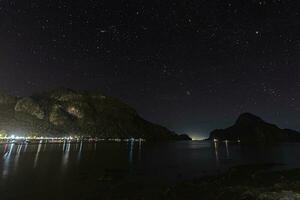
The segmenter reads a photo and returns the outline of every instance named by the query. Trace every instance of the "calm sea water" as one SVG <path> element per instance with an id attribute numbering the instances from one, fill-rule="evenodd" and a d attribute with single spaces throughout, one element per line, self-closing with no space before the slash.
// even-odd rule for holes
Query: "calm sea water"
<path id="1" fill-rule="evenodd" d="M 192 141 L 184 141 L 182 142 L 158 143 L 153 144 L 147 143 L 122 143 L 72 144 L 49 144 L 25 145 L 6 144 L 0 145 L 0 191 L 1 199 L 17 199 L 21 197 L 28 199 L 93 199 L 96 195 L 100 196 L 112 187 L 119 183 L 135 180 L 162 184 L 175 182 L 205 175 L 218 173 L 233 166 L 244 164 L 263 163 L 277 163 L 292 168 L 300 166 L 300 144 L 297 143 L 266 146 L 243 146 L 236 144 L 227 144 L 223 143 L 215 145 L 208 142 Z"/>

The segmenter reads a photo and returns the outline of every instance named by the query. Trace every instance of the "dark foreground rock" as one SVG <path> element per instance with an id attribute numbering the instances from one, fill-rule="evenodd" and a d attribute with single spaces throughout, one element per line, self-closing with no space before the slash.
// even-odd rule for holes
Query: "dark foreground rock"
<path id="1" fill-rule="evenodd" d="M 126 177 L 127 172 L 120 170 L 109 170 L 107 174 L 103 177 L 89 176 L 84 172 L 78 176 L 74 177 L 71 182 L 51 182 L 51 184 L 58 184 L 62 187 L 58 191 L 44 186 L 40 186 L 44 189 L 38 188 L 34 188 L 34 192 L 31 190 L 24 190 L 20 189 L 15 193 L 10 190 L 1 190 L 1 199 L 21 199 L 19 198 L 34 200 L 44 199 L 49 200 L 97 200 L 101 199 L 108 200 L 300 200 L 300 170 L 298 169 L 283 171 L 272 171 L 275 166 L 271 164 L 264 165 L 255 165 L 235 167 L 222 174 L 188 180 L 173 182 L 172 183 L 154 179 L 151 177 L 146 178 L 132 177 Z M 20 183 L 17 188 L 21 188 L 25 184 Z M 56 192 L 47 192 L 50 190 Z"/>
<path id="2" fill-rule="evenodd" d="M 274 171 L 274 167 L 278 165 L 270 164 L 262 164 L 260 165 L 246 165 L 232 168 L 226 172 L 218 175 L 196 178 L 192 180 L 182 181 L 175 183 L 163 183 L 162 181 L 133 179 L 125 180 L 121 178 L 117 179 L 112 178 L 105 181 L 99 179 L 98 187 L 109 188 L 95 196 L 91 193 L 94 198 L 114 200 L 133 199 L 137 199 L 150 200 L 154 199 L 161 200 L 231 200 L 300 200 L 300 169 L 287 170 L 281 171 Z"/>
<path id="3" fill-rule="evenodd" d="M 210 139 L 213 140 L 213 139 L 222 140 L 236 141 L 240 140 L 240 142 L 245 143 L 253 143 L 262 142 L 266 143 L 279 142 L 300 142 L 300 133 L 292 130 L 286 129 L 282 129 L 273 124 L 268 123 L 256 116 L 252 114 L 248 113 L 243 113 L 245 114 L 240 115 L 238 119 L 233 126 L 226 129 L 218 129 L 213 131 L 210 135 Z"/>
<path id="4" fill-rule="evenodd" d="M 170 189 L 167 199 L 194 199 L 217 200 L 291 200 L 296 200 L 300 199 L 300 170 L 298 169 L 282 171 L 272 171 L 272 165 L 252 165 L 248 166 L 242 166 L 233 168 L 224 174 L 218 176 L 196 179 L 193 181 L 183 182 Z"/>
<path id="5" fill-rule="evenodd" d="M 161 126 L 149 122 L 141 118 L 135 110 L 126 104 L 115 98 L 106 96 L 98 92 L 76 91 L 69 89 L 60 88 L 55 90 L 39 94 L 33 95 L 29 97 L 14 97 L 3 94 L 0 95 L 0 129 L 1 133 L 24 135 L 61 136 L 73 135 L 88 136 L 95 136 L 103 138 L 143 138 L 149 140 L 170 140 L 191 139 L 187 136 L 180 136 Z"/>

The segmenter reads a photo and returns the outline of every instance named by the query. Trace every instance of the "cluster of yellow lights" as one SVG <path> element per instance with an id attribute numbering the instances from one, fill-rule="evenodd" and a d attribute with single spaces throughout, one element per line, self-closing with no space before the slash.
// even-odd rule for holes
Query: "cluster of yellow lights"
<path id="1" fill-rule="evenodd" d="M 61 140 L 76 141 L 83 140 L 84 138 L 76 136 L 60 137 L 53 137 L 35 136 L 23 136 L 9 135 L 11 136 L 4 135 L 6 136 L 0 135 L 0 140 Z M 145 141 L 145 139 L 141 138 L 131 138 L 127 139 L 115 138 L 104 139 L 98 138 L 94 138 L 90 137 L 85 139 L 96 141 L 114 141 L 118 142 L 125 141 L 127 142 L 132 141 L 136 142 Z"/>

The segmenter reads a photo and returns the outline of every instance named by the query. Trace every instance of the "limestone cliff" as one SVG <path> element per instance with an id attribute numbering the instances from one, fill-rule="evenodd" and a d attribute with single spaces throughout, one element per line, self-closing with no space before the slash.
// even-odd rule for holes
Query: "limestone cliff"
<path id="1" fill-rule="evenodd" d="M 19 98 L 6 96 L 0 97 L 0 129 L 9 132 L 16 132 L 20 134 L 55 135 L 70 135 L 97 136 L 103 138 L 144 138 L 150 140 L 163 140 L 190 139 L 187 137 L 181 137 L 161 126 L 149 122 L 141 118 L 133 108 L 115 98 L 106 96 L 100 93 L 84 91 L 77 91 L 69 89 L 60 88 L 55 90 L 26 97 Z"/>

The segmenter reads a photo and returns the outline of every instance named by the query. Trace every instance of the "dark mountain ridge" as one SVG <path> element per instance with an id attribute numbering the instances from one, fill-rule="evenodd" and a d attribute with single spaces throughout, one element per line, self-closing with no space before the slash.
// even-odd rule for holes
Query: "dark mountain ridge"
<path id="1" fill-rule="evenodd" d="M 166 128 L 142 119 L 135 110 L 128 105 L 115 98 L 104 95 L 98 92 L 81 91 L 77 91 L 65 88 L 60 88 L 54 90 L 32 95 L 28 97 L 16 97 L 4 94 L 0 94 L 0 131 L 8 134 L 50 136 L 64 136 L 68 135 L 89 136 L 96 136 L 102 138 L 143 138 L 147 140 L 174 140 L 191 139 L 185 135 L 179 136 Z"/>
<path id="2" fill-rule="evenodd" d="M 218 129 L 211 132 L 209 139 L 214 140 L 212 139 L 223 140 L 236 141 L 240 140 L 240 141 L 245 143 L 266 142 L 266 143 L 273 142 L 300 142 L 300 135 L 297 131 L 286 129 L 282 129 L 275 125 L 266 122 L 259 117 L 254 115 L 250 113 L 241 114 L 233 126 L 225 129 Z"/>

